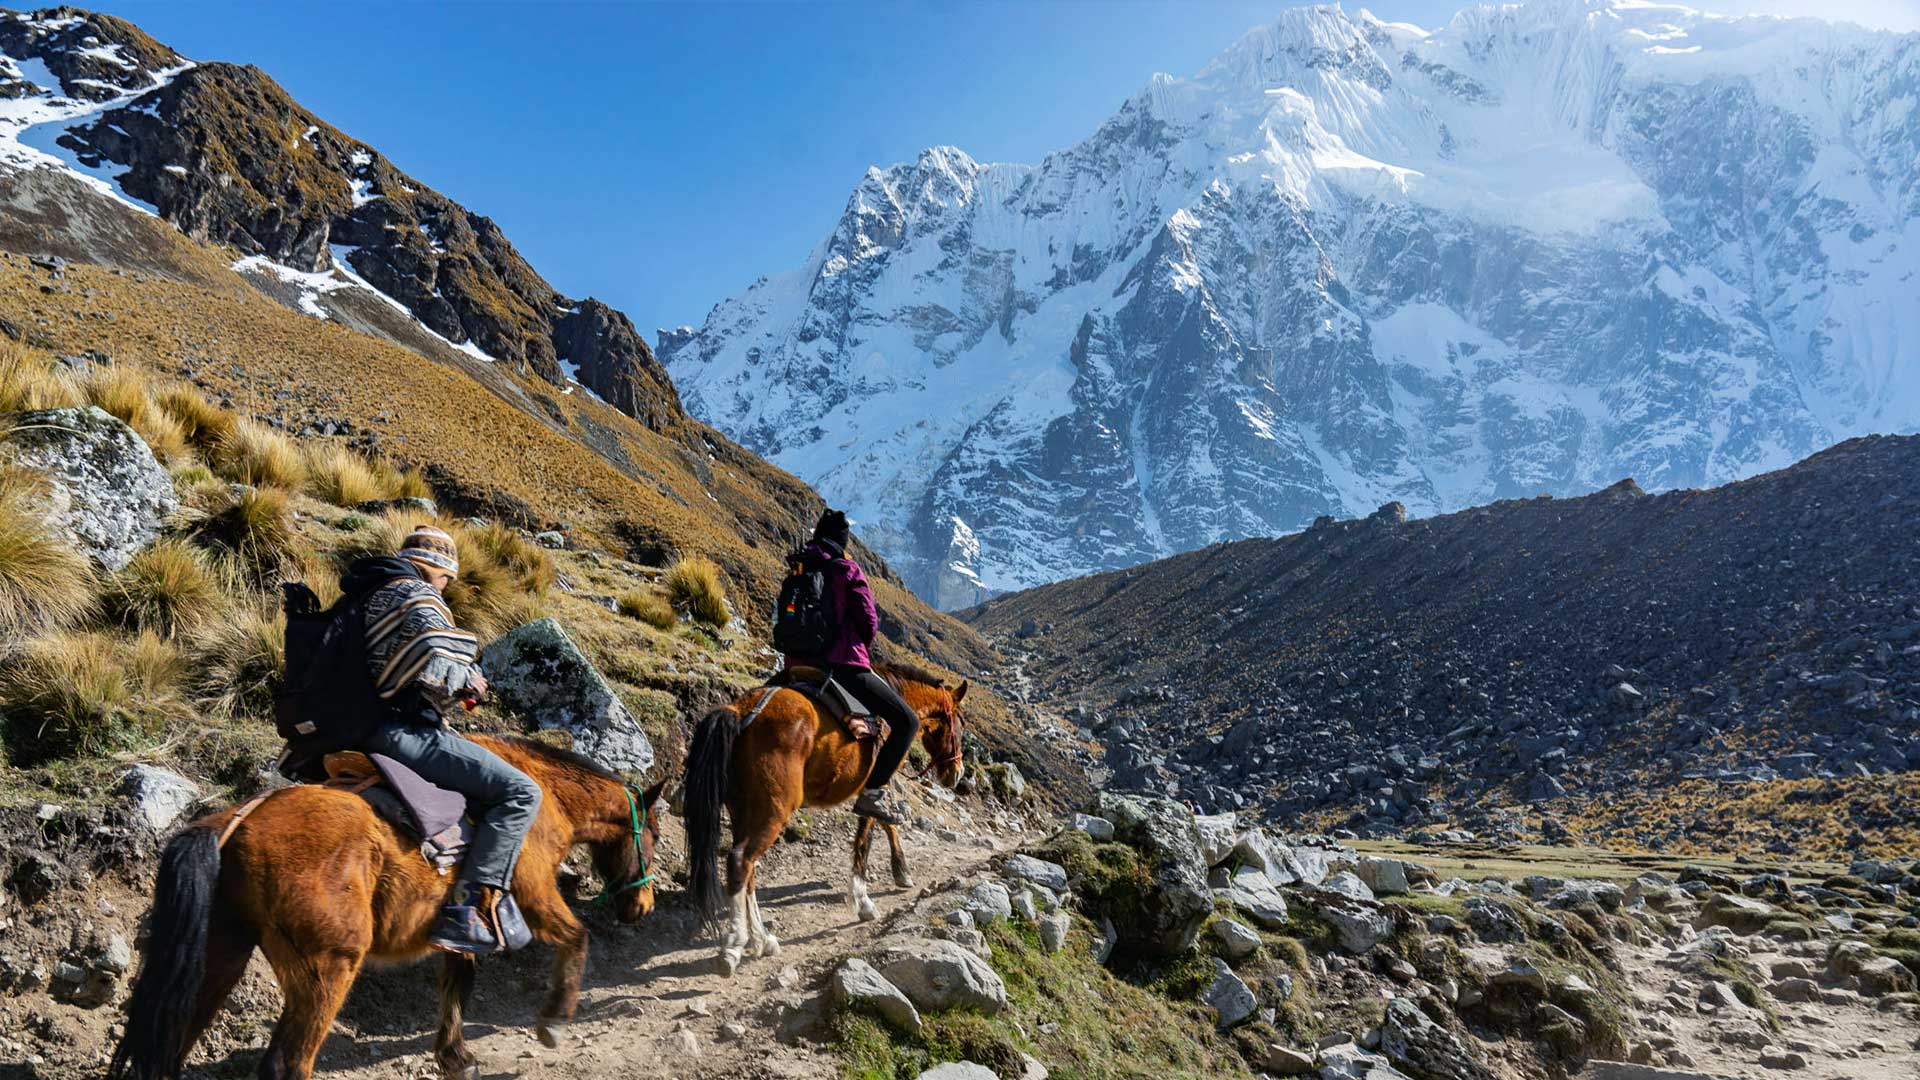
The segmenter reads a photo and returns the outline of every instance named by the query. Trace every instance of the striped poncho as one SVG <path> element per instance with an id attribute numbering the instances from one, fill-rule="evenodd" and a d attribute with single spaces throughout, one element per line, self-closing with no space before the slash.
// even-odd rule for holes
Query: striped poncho
<path id="1" fill-rule="evenodd" d="M 438 591 L 422 580 L 402 578 L 378 588 L 365 605 L 367 653 L 370 673 L 379 698 L 391 701 L 410 687 L 420 690 L 423 701 L 444 718 L 471 684 L 476 671 L 477 637 L 456 627 L 451 613 Z"/>

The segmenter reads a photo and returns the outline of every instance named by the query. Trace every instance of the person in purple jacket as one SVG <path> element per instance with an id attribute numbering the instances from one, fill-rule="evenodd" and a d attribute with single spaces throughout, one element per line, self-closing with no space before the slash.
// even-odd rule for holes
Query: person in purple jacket
<path id="1" fill-rule="evenodd" d="M 896 825 L 905 823 L 905 813 L 887 791 L 888 784 L 904 760 L 918 732 L 920 718 L 885 680 L 872 670 L 870 649 L 878 630 L 878 612 L 864 571 L 846 554 L 851 534 L 846 514 L 830 508 L 820 517 L 809 543 L 798 553 L 802 562 L 823 566 L 840 624 L 838 635 L 827 654 L 821 657 L 787 657 L 787 664 L 823 667 L 839 685 L 877 717 L 886 720 L 890 729 L 863 791 L 853 807 L 856 813 Z"/>

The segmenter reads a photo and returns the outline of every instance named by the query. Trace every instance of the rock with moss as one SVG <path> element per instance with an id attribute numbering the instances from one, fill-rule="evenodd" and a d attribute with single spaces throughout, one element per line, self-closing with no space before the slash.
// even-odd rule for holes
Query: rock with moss
<path id="1" fill-rule="evenodd" d="M 872 966 L 922 1011 L 937 1011 L 953 1008 L 969 1008 L 992 1016 L 1007 1007 L 1007 991 L 1003 980 L 988 963 L 954 942 L 896 935 L 877 942 L 870 956 Z"/>
<path id="2" fill-rule="evenodd" d="M 896 1027 L 915 1034 L 922 1030 L 923 1021 L 917 1009 L 904 993 L 862 958 L 854 957 L 846 960 L 832 975 L 829 982 L 829 994 L 836 1004 L 863 1007 L 871 1010 Z"/>
<path id="3" fill-rule="evenodd" d="M 1319 1077 L 1323 1080 L 1411 1080 L 1406 1074 L 1393 1067 L 1385 1057 L 1368 1052 L 1354 1043 L 1343 1043 L 1323 1048 L 1320 1055 Z"/>
<path id="4" fill-rule="evenodd" d="M 1258 1009 L 1258 1000 L 1252 989 L 1223 961 L 1217 958 L 1213 960 L 1215 978 L 1201 994 L 1201 1000 L 1215 1012 L 1217 1026 L 1223 1030 L 1229 1029 L 1251 1018 Z"/>
<path id="5" fill-rule="evenodd" d="M 1771 904 L 1735 894 L 1716 893 L 1707 903 L 1698 920 L 1704 926 L 1724 926 L 1739 934 L 1751 934 L 1764 929 L 1780 913 Z"/>
<path id="6" fill-rule="evenodd" d="M 985 777 L 988 790 L 999 801 L 1009 804 L 1017 803 L 1026 797 L 1027 782 L 1017 766 L 1011 763 L 997 763 L 986 766 L 982 771 Z"/>
<path id="7" fill-rule="evenodd" d="M 656 758 L 649 739 L 608 682 L 554 619 L 540 618 L 501 635 L 480 654 L 480 665 L 502 705 L 547 729 L 564 729 L 571 734 L 575 749 L 602 766 L 617 771 L 646 772 Z"/>
<path id="8" fill-rule="evenodd" d="M 1199 837 L 1191 811 L 1172 801 L 1101 793 L 1096 800 L 1094 811 L 1114 824 L 1116 840 L 1137 852 L 1141 873 L 1127 872 L 1106 875 L 1096 893 L 1076 885 L 1116 925 L 1121 949 L 1149 956 L 1173 956 L 1188 950 L 1214 905 Z"/>
<path id="9" fill-rule="evenodd" d="M 1380 1048 L 1390 1061 L 1423 1080 L 1493 1080 L 1494 1074 L 1451 1030 L 1438 1024 L 1408 998 L 1394 998 L 1388 1002 L 1380 1031 Z"/>
<path id="10" fill-rule="evenodd" d="M 1262 871 L 1250 866 L 1243 866 L 1227 876 L 1227 885 L 1214 891 L 1216 898 L 1225 901 L 1266 929 L 1279 929 L 1287 925 L 1288 909 L 1284 897 Z"/>
<path id="11" fill-rule="evenodd" d="M 1909 992 L 1916 990 L 1916 979 L 1914 973 L 1894 957 L 1876 952 L 1863 941 L 1844 941 L 1835 945 L 1829 953 L 1827 969 L 1829 976 L 1837 980 L 1850 978 L 1856 981 L 1862 993 L 1878 996 Z"/>
<path id="12" fill-rule="evenodd" d="M 179 508 L 171 476 L 132 427 L 99 408 L 92 406 L 0 414 L 0 456 L 40 473 L 49 481 L 44 490 L 43 520 L 71 538 L 76 547 L 107 571 L 119 571 L 160 536 L 166 518 Z"/>

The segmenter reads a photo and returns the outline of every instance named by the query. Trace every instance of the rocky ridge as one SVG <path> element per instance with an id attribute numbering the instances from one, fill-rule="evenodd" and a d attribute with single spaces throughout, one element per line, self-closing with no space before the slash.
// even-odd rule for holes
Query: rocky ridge
<path id="1" fill-rule="evenodd" d="M 1394 503 L 1361 520 L 1323 520 L 1299 536 L 1219 545 L 1172 559 L 1014 594 L 965 614 L 1025 662 L 1033 700 L 1069 714 L 1086 738 L 1104 743 L 1112 783 L 1288 821 L 1303 815 L 1368 836 L 1451 828 L 1559 839 L 1576 820 L 1598 837 L 1651 849 L 1718 840 L 1774 851 L 1904 850 L 1920 761 L 1920 612 L 1907 585 L 1920 573 L 1920 438 L 1856 439 L 1783 471 L 1715 489 L 1648 495 L 1630 481 L 1582 499 L 1526 499 L 1415 521 Z M 1726 816 L 1689 812 L 1687 799 L 1702 789 L 1770 794 L 1780 801 Z M 1795 808 L 1834 806 L 1832 817 L 1796 818 Z"/>
<path id="2" fill-rule="evenodd" d="M 8 154 L 21 164 L 62 161 L 199 240 L 222 244 L 271 263 L 254 269 L 269 275 L 320 275 L 322 290 L 338 270 L 390 298 L 441 339 L 560 388 L 577 383 L 656 431 L 682 432 L 687 420 L 674 386 L 628 318 L 596 299 L 570 300 L 553 289 L 521 256 L 497 225 L 401 171 L 389 159 L 305 109 L 258 67 L 188 60 L 123 20 L 70 7 L 0 14 L 0 98 L 46 106 L 12 137 L 42 151 Z"/>

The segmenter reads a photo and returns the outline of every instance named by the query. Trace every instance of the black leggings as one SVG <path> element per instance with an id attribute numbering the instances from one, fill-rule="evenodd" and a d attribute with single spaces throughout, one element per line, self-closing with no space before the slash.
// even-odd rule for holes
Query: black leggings
<path id="1" fill-rule="evenodd" d="M 875 715 L 890 724 L 889 734 L 878 752 L 873 770 L 865 786 L 871 789 L 886 786 L 906 756 L 918 732 L 920 718 L 888 683 L 868 669 L 835 665 L 830 670 L 832 678 Z"/>

